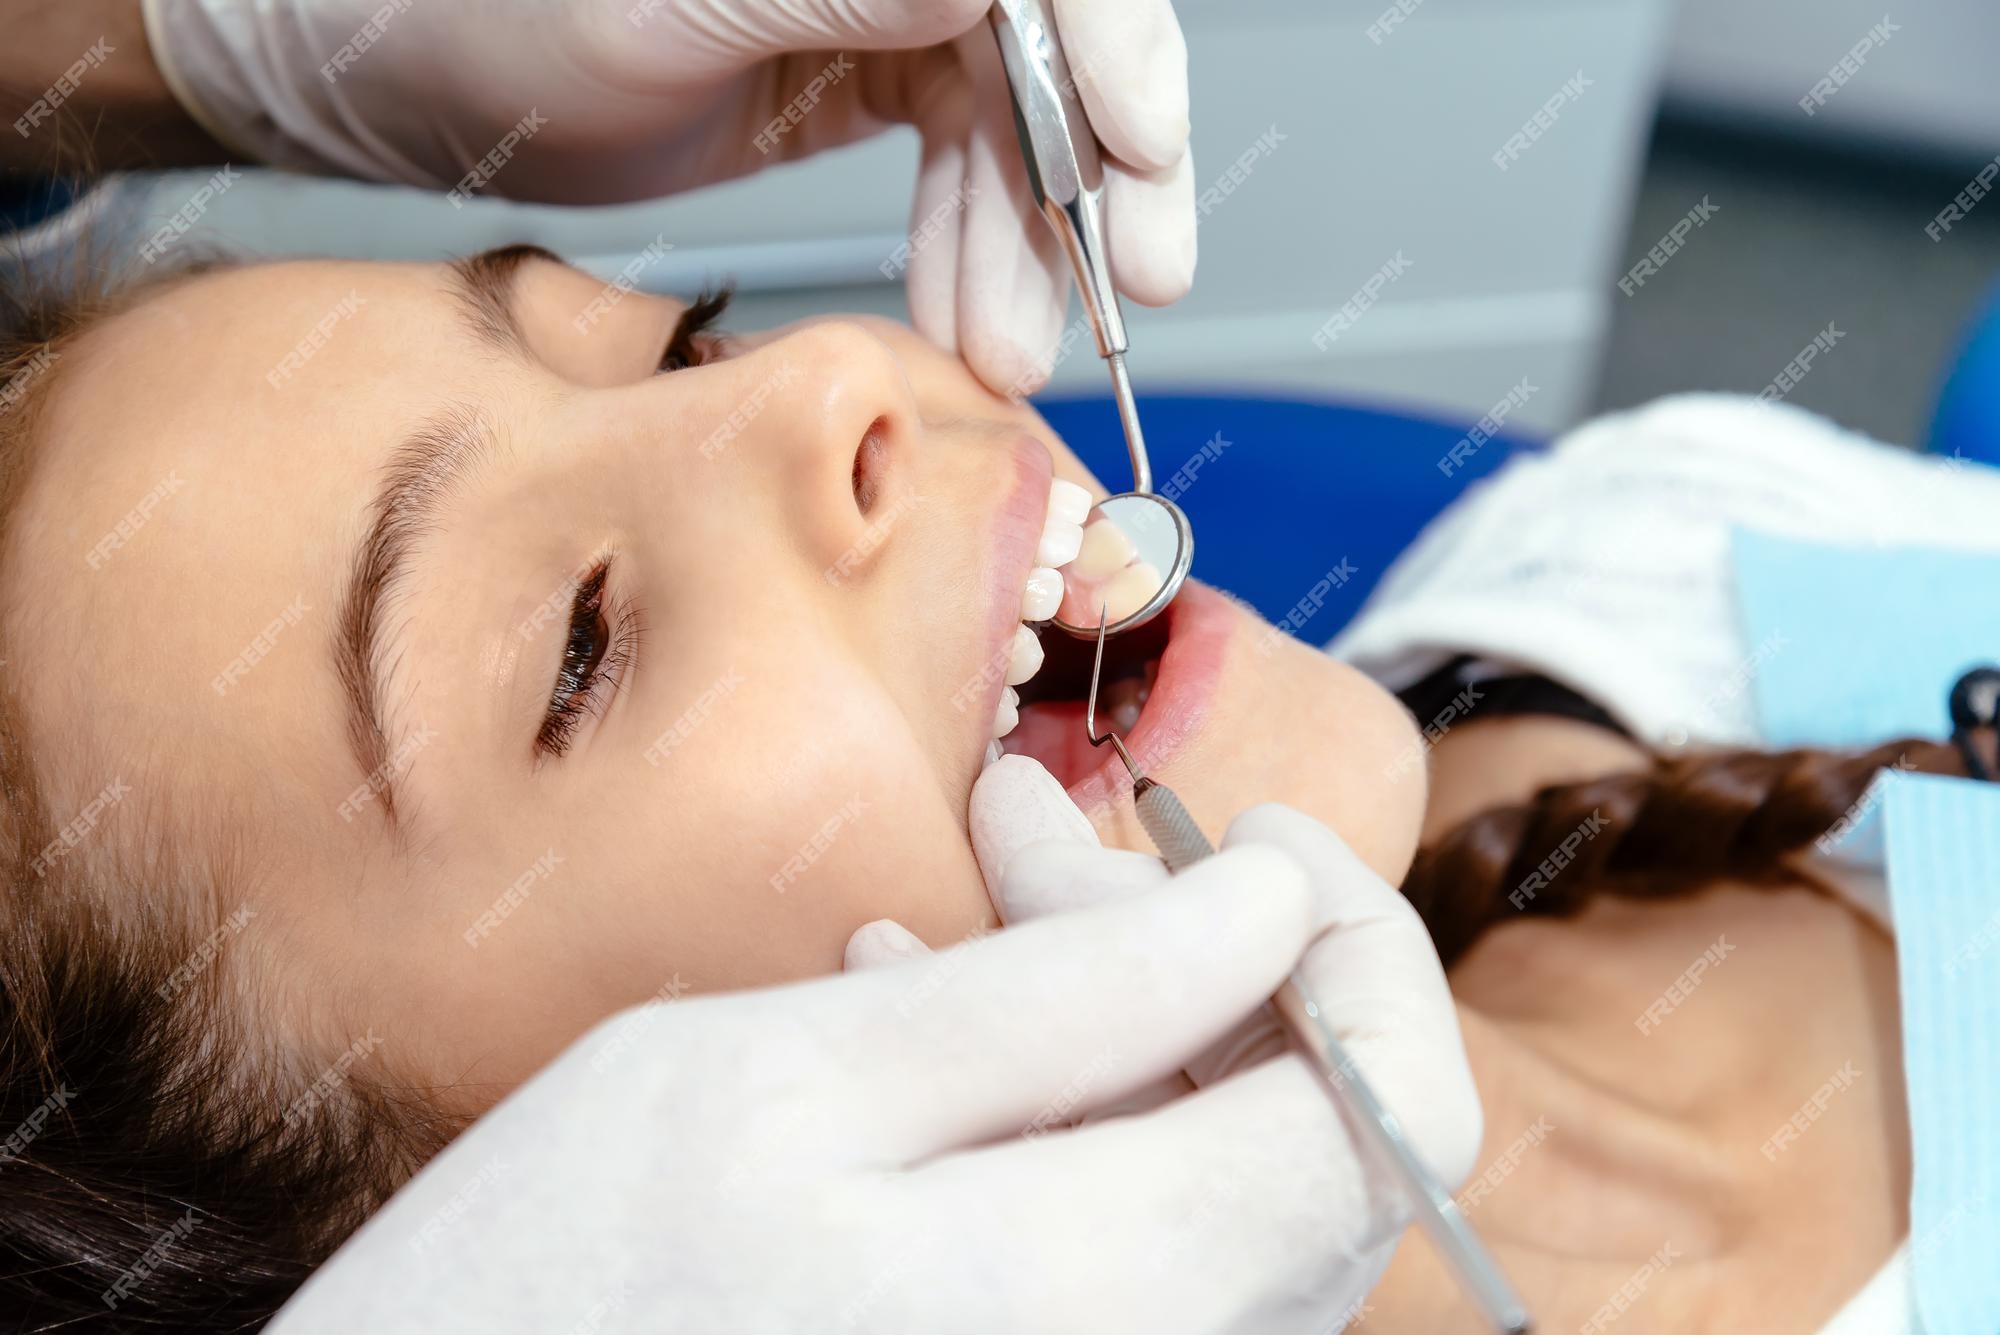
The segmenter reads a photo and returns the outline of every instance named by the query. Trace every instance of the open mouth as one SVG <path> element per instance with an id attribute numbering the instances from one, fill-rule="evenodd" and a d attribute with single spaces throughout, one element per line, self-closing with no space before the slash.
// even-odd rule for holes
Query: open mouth
<path id="1" fill-rule="evenodd" d="M 1105 538 L 1090 518 L 1093 497 L 1082 487 L 1051 476 L 1049 455 L 1039 441 L 1026 435 L 1014 442 L 1014 482 L 996 513 L 994 560 L 989 565 L 987 660 L 953 697 L 959 710 L 990 712 L 991 730 L 978 743 L 1040 760 L 1086 811 L 1130 797 L 1132 780 L 1112 746 L 1093 746 L 1084 727 L 1096 640 L 1070 636 L 1051 624 L 1061 605 L 1082 586 L 1112 610 L 1124 595 L 1119 579 L 1158 588 L 1158 571 L 1136 568 L 1137 554 Z M 1148 624 L 1106 640 L 1096 719 L 1099 735 L 1114 730 L 1146 773 L 1173 761 L 1198 733 L 1222 669 L 1225 647 L 1241 616 L 1226 597 L 1190 579 L 1172 605 Z"/>
<path id="2" fill-rule="evenodd" d="M 1101 737 L 1106 730 L 1118 732 L 1143 770 L 1157 769 L 1179 755 L 1199 733 L 1219 670 L 1232 615 L 1226 599 L 1191 580 L 1168 610 L 1150 624 L 1106 640 L 1095 721 Z M 1040 671 L 1019 686 L 1019 722 L 1000 742 L 1004 751 L 1030 755 L 1048 768 L 1080 804 L 1110 799 L 1130 789 L 1131 779 L 1111 746 L 1093 746 L 1086 732 L 1085 704 L 1089 689 L 1095 640 L 1075 638 L 1051 626 L 1041 630 L 1044 658 Z"/>

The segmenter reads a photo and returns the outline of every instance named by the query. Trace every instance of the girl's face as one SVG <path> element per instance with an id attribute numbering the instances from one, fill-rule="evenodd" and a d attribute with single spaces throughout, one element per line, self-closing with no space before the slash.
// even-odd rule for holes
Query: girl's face
<path id="1" fill-rule="evenodd" d="M 297 1037 L 338 1052 L 366 1032 L 480 1108 L 605 1014 L 665 990 L 699 993 L 832 971 L 853 928 L 887 915 L 939 947 L 993 923 L 965 826 L 1054 473 L 1091 481 L 1034 412 L 986 392 L 955 359 L 889 321 L 827 319 L 688 350 L 681 303 L 615 290 L 544 255 L 515 251 L 448 266 L 300 262 L 223 271 L 171 285 L 72 346 L 12 541 L 11 673 L 53 779 L 58 820 L 115 782 L 127 787 L 85 838 L 148 851 L 163 830 L 213 856 L 226 874 L 197 915 L 252 911 L 230 948 L 258 961 Z M 1391 698 L 1211 591 L 1192 589 L 1176 607 L 1157 681 L 1130 740 L 1214 834 L 1246 803 L 1282 799 L 1326 819 L 1392 881 L 1411 857 L 1424 795 L 1412 728 Z M 1144 847 L 1111 754 L 1078 746 L 1073 704 L 1034 706 L 1009 744 L 1044 756 L 1112 841 Z"/>

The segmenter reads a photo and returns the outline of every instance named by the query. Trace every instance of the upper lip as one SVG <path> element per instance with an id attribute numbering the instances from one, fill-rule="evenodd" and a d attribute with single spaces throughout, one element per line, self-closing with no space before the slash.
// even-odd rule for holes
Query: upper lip
<path id="1" fill-rule="evenodd" d="M 1047 447 L 1031 434 L 1019 433 L 1007 445 L 1012 482 L 995 513 L 991 531 L 991 560 L 987 567 L 987 625 L 983 642 L 987 650 L 974 680 L 983 680 L 980 722 L 989 726 L 1000 701 L 1011 641 L 1021 621 L 1021 600 L 1047 514 L 1053 463 Z M 982 751 L 990 734 L 982 728 L 979 741 Z"/>

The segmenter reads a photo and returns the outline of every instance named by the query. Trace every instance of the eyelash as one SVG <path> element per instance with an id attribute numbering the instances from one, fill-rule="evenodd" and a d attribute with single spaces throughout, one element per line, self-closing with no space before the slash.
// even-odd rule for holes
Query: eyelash
<path id="1" fill-rule="evenodd" d="M 630 600 L 618 602 L 607 617 L 603 599 L 612 559 L 600 560 L 577 586 L 555 684 L 536 742 L 537 755 L 559 757 L 566 753 L 578 727 L 587 718 L 602 711 L 623 682 L 635 656 L 643 628 L 639 607 Z"/>
<path id="2" fill-rule="evenodd" d="M 557 678 L 534 746 L 539 757 L 565 755 L 581 722 L 603 709 L 622 681 L 636 651 L 642 626 L 637 606 L 628 600 L 615 606 L 607 619 L 602 600 L 612 561 L 607 558 L 596 563 L 576 588 Z M 681 313 L 662 353 L 658 369 L 661 374 L 702 365 L 721 353 L 723 340 L 712 328 L 729 304 L 734 290 L 727 285 L 716 291 L 705 289 Z"/>
<path id="3" fill-rule="evenodd" d="M 658 370 L 665 373 L 702 365 L 724 350 L 724 337 L 710 330 L 730 304 L 734 289 L 726 284 L 717 290 L 704 289 L 682 312 L 663 351 Z"/>

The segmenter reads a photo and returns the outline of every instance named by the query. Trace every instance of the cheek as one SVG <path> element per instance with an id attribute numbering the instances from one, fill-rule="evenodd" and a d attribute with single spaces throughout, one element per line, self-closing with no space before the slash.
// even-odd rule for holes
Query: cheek
<path id="1" fill-rule="evenodd" d="M 1179 789 L 1204 828 L 1218 838 L 1238 812 L 1262 802 L 1275 801 L 1292 806 L 1332 826 L 1366 863 L 1393 885 L 1400 883 L 1414 857 L 1425 803 L 1427 765 L 1412 723 L 1396 699 L 1356 671 L 1313 649 L 1285 638 L 1270 655 L 1256 650 L 1257 635 L 1239 635 L 1231 645 L 1222 680 L 1198 744 L 1165 768 L 1162 777 Z"/>
<path id="2" fill-rule="evenodd" d="M 959 813 L 952 811 L 927 752 L 877 685 L 824 670 L 787 688 L 745 693 L 744 707 L 696 737 L 674 757 L 676 773 L 653 770 L 630 817 L 611 835 L 623 845 L 611 883 L 627 908 L 646 917 L 636 934 L 713 986 L 745 986 L 836 971 L 851 931 L 872 918 L 893 917 L 927 941 L 945 945 L 992 919 Z M 632 940 L 634 924 L 612 915 L 603 926 Z"/>
<path id="3" fill-rule="evenodd" d="M 1358 855 L 1392 885 L 1399 884 L 1415 855 L 1427 793 L 1427 757 L 1410 717 L 1394 696 L 1354 669 L 1306 645 L 1287 639 L 1271 657 L 1278 688 L 1272 692 L 1272 704 L 1282 712 L 1283 727 L 1266 726 L 1264 735 L 1273 736 L 1272 779 L 1291 797 L 1279 796 L 1326 821 L 1350 844 Z"/>

